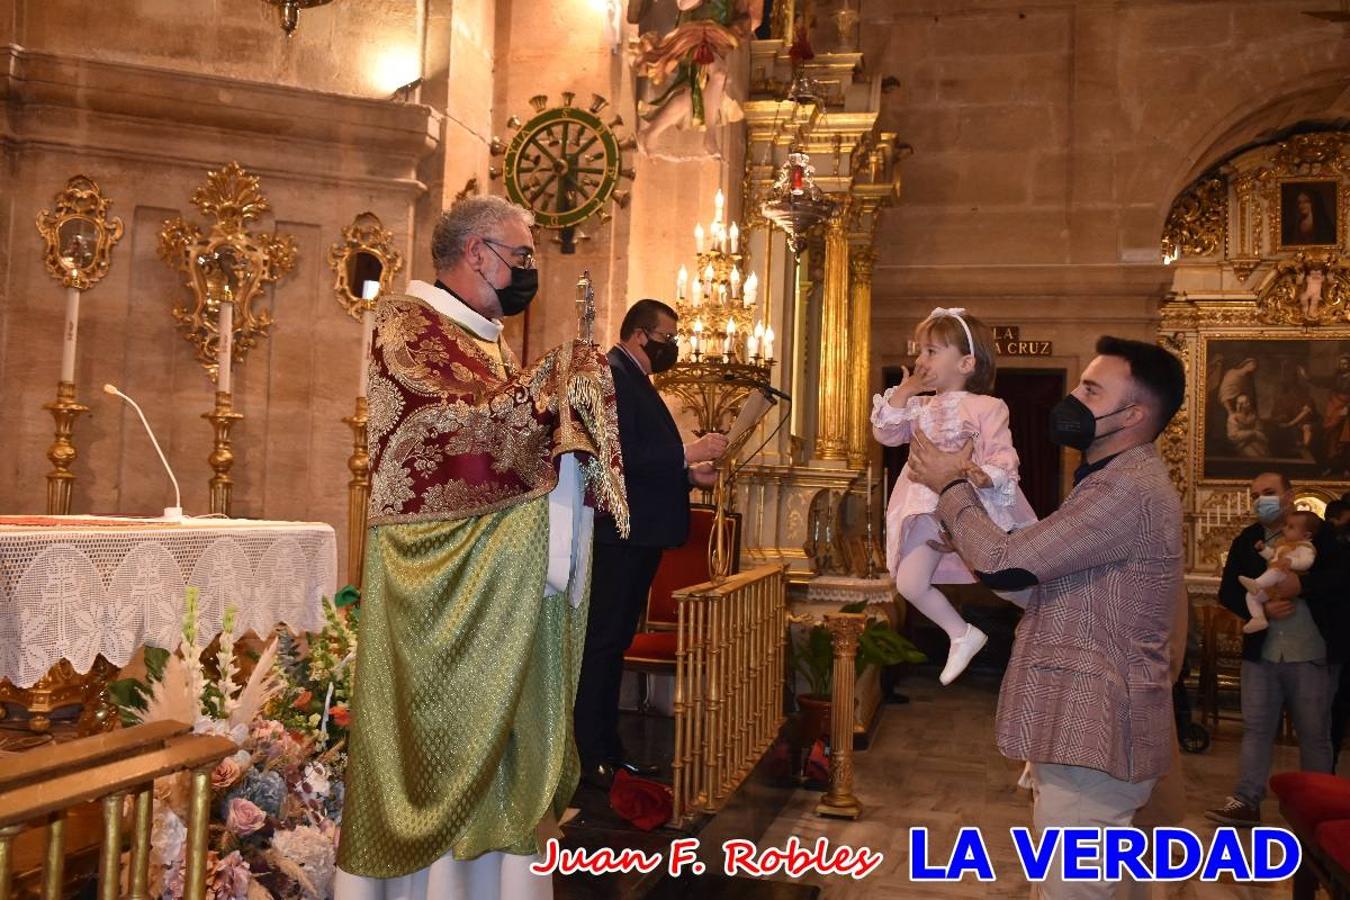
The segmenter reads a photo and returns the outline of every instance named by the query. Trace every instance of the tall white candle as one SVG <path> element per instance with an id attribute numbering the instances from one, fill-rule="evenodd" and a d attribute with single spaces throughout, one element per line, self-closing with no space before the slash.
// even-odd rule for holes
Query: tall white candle
<path id="1" fill-rule="evenodd" d="M 714 200 L 715 212 L 714 219 L 716 223 L 722 221 L 725 199 L 723 191 L 719 189 L 716 194 Z"/>
<path id="2" fill-rule="evenodd" d="M 218 368 L 217 391 L 222 392 L 232 392 L 232 365 L 233 311 L 234 307 L 232 302 L 224 301 L 219 303 L 218 336 Z"/>
<path id="3" fill-rule="evenodd" d="M 701 224 L 696 224 L 694 231 L 694 234 L 696 246 L 696 253 L 703 253 L 704 236 L 704 231 Z"/>
<path id="4" fill-rule="evenodd" d="M 751 272 L 745 281 L 744 286 L 745 299 L 747 307 L 754 306 L 757 299 L 759 279 L 756 272 Z"/>
<path id="5" fill-rule="evenodd" d="M 731 296 L 735 298 L 739 297 L 741 285 L 741 275 L 739 269 L 733 268 L 730 271 L 729 276 L 731 291 Z"/>
<path id="6" fill-rule="evenodd" d="M 681 301 L 684 299 L 686 287 L 688 282 L 688 273 L 686 267 L 682 265 L 679 270 L 677 276 L 677 291 L 676 298 Z"/>
<path id="7" fill-rule="evenodd" d="M 763 352 L 766 360 L 773 360 L 773 345 L 775 336 L 772 327 L 768 327 L 765 332 L 764 337 L 764 348 Z"/>
<path id="8" fill-rule="evenodd" d="M 737 223 L 733 222 L 730 226 L 729 234 L 730 240 L 730 252 L 735 255 L 738 252 L 739 244 L 739 229 Z"/>
<path id="9" fill-rule="evenodd" d="M 373 332 L 373 301 L 378 297 L 379 287 L 379 281 L 369 280 L 363 283 L 362 298 L 367 302 L 363 305 L 362 320 L 362 331 L 359 378 L 358 383 L 358 397 L 367 397 L 368 391 L 369 365 Z"/>
<path id="10" fill-rule="evenodd" d="M 699 306 L 701 302 L 703 293 L 701 280 L 696 277 L 692 284 L 692 302 L 695 307 Z"/>
<path id="11" fill-rule="evenodd" d="M 72 383 L 75 381 L 75 354 L 77 338 L 80 296 L 81 292 L 76 288 L 70 287 L 67 291 L 67 299 L 64 324 L 60 381 Z"/>

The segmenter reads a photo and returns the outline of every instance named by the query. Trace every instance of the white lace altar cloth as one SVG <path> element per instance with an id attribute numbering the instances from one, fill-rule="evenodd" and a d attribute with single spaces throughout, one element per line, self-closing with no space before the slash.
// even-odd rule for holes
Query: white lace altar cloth
<path id="1" fill-rule="evenodd" d="M 323 597 L 333 597 L 336 589 L 336 536 L 329 524 L 200 518 L 171 524 L 160 520 L 105 517 L 0 517 L 0 675 L 21 688 L 30 687 L 63 657 L 80 673 L 87 672 L 99 653 L 114 665 L 124 666 L 141 646 L 176 647 L 181 639 L 186 587 L 199 587 L 198 640 L 204 645 L 220 632 L 227 605 L 237 609 L 236 635 L 251 630 L 263 636 L 281 622 L 297 631 L 317 631 L 323 626 Z"/>

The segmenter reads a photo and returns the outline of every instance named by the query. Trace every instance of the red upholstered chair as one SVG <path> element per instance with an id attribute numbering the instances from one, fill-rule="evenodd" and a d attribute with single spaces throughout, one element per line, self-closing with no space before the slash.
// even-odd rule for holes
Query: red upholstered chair
<path id="1" fill-rule="evenodd" d="M 1304 861 L 1294 877 L 1294 900 L 1313 900 L 1318 882 L 1326 886 L 1334 898 L 1350 897 L 1350 780 L 1323 773 L 1287 772 L 1274 775 L 1270 781 L 1271 790 L 1278 797 L 1281 812 L 1304 848 Z"/>
<path id="2" fill-rule="evenodd" d="M 709 581 L 708 551 L 715 515 L 714 507 L 696 503 L 691 509 L 690 536 L 683 546 L 665 551 L 652 584 L 643 621 L 624 657 L 625 669 L 642 674 L 674 674 L 676 647 L 677 604 L 672 595 L 679 590 Z M 730 529 L 729 541 L 732 572 L 738 571 L 740 548 L 740 514 L 728 514 L 724 527 Z M 647 681 L 643 676 L 639 681 L 639 707 L 644 713 L 647 709 Z"/>

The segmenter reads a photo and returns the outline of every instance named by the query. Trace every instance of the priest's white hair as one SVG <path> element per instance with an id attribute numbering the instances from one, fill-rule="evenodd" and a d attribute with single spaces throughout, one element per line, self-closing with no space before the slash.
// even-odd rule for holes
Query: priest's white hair
<path id="1" fill-rule="evenodd" d="M 431 249 L 433 264 L 438 272 L 453 268 L 462 258 L 468 238 L 473 235 L 486 236 L 504 222 L 517 219 L 528 228 L 534 226 L 534 217 L 530 211 L 499 196 L 484 195 L 465 198 L 440 214 L 432 231 Z"/>

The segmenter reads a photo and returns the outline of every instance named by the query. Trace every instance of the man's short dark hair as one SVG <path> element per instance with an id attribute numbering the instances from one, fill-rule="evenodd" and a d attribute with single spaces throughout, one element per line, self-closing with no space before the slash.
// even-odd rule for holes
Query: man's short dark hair
<path id="1" fill-rule="evenodd" d="M 678 316 L 672 308 L 659 300 L 645 298 L 636 302 L 627 312 L 621 324 L 620 340 L 628 340 L 637 330 L 651 330 L 656 328 L 663 316 L 678 321 Z"/>
<path id="2" fill-rule="evenodd" d="M 1129 364 L 1132 381 L 1152 398 L 1155 407 L 1154 438 L 1165 429 L 1183 403 L 1185 392 L 1185 379 L 1183 363 L 1175 355 L 1155 344 L 1129 339 L 1103 335 L 1097 342 L 1096 351 L 1098 355 L 1119 357 Z"/>
<path id="3" fill-rule="evenodd" d="M 1335 500 L 1327 504 L 1325 511 L 1325 518 L 1328 522 L 1333 521 L 1350 512 L 1350 504 L 1342 500 Z"/>

